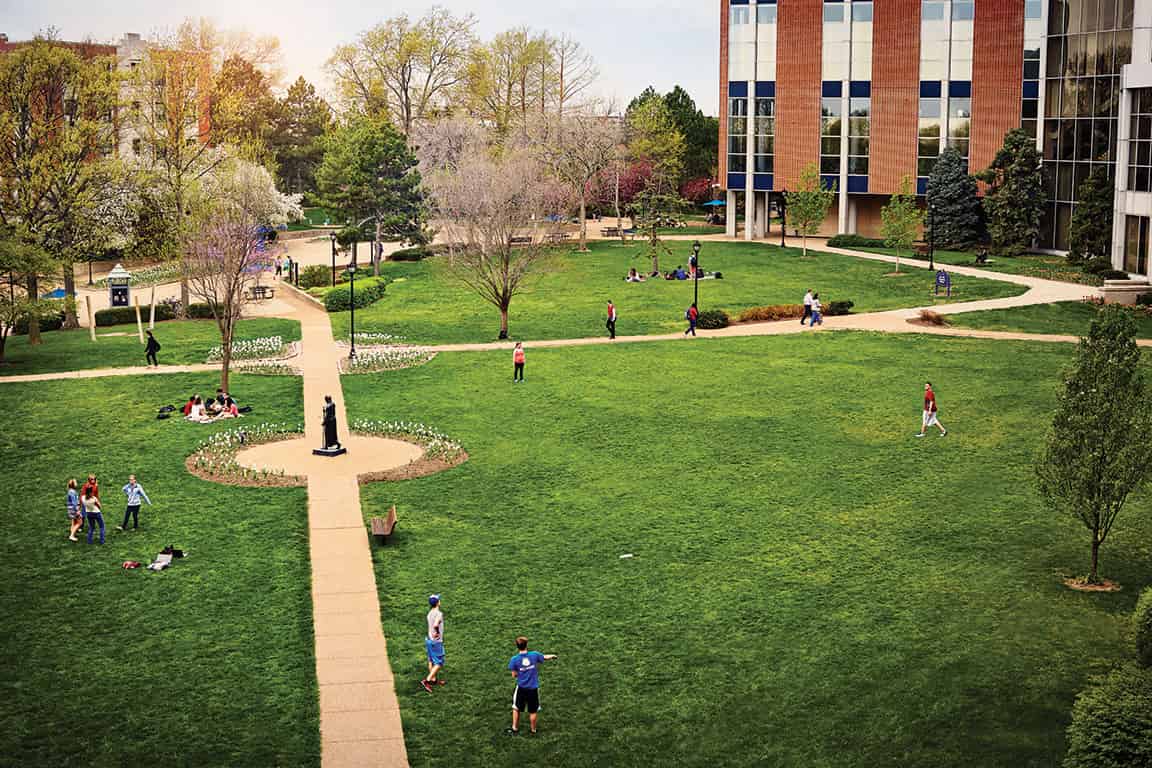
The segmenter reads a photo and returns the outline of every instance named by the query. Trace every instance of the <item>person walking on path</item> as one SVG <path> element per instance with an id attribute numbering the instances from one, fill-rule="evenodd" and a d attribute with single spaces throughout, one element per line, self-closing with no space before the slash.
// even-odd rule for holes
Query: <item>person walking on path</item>
<path id="1" fill-rule="evenodd" d="M 805 321 L 811 318 L 812 310 L 813 294 L 811 289 L 808 288 L 803 298 L 803 314 L 800 323 L 801 325 L 805 325 Z"/>
<path id="2" fill-rule="evenodd" d="M 441 685 L 445 683 L 437 677 L 445 662 L 445 655 L 443 643 L 443 635 L 444 621 L 441 606 L 441 599 L 439 595 L 433 594 L 428 597 L 430 609 L 427 615 L 427 633 L 425 644 L 428 666 L 428 675 L 419 682 L 421 686 L 427 693 L 432 693 L 434 685 Z"/>
<path id="3" fill-rule="evenodd" d="M 812 296 L 810 307 L 810 327 L 823 324 L 822 311 L 822 306 L 819 298 L 819 294 L 815 292 Z"/>
<path id="4" fill-rule="evenodd" d="M 924 404 L 922 418 L 922 426 L 920 432 L 915 435 L 917 437 L 924 437 L 926 433 L 927 428 L 934 425 L 939 428 L 941 437 L 946 435 L 947 431 L 939 421 L 937 404 L 935 395 L 930 382 L 926 382 L 925 387 Z"/>
<path id="5" fill-rule="evenodd" d="M 101 545 L 105 543 L 105 526 L 102 514 L 102 509 L 98 498 L 94 493 L 94 487 L 86 484 L 84 488 L 84 494 L 81 502 L 88 526 L 87 542 L 92 545 L 95 528 L 99 525 Z"/>
<path id="6" fill-rule="evenodd" d="M 529 712 L 530 731 L 533 735 L 537 734 L 539 702 L 538 690 L 539 686 L 538 669 L 539 665 L 557 658 L 557 654 L 544 654 L 527 650 L 528 640 L 524 635 L 516 638 L 517 654 L 511 658 L 507 666 L 517 684 L 512 703 L 512 726 L 506 731 L 510 735 L 518 735 L 520 714 L 525 711 Z"/>
<path id="7" fill-rule="evenodd" d="M 522 382 L 524 378 L 525 352 L 521 342 L 516 342 L 513 353 L 514 369 L 514 383 L 518 381 Z"/>
<path id="8" fill-rule="evenodd" d="M 150 330 L 146 331 L 147 338 L 146 349 L 146 359 L 148 367 L 154 365 L 158 367 L 157 352 L 161 350 L 161 346 L 155 338 L 152 331 Z"/>
<path id="9" fill-rule="evenodd" d="M 688 327 L 685 331 L 684 335 L 686 336 L 690 334 L 694 337 L 696 336 L 696 326 L 698 315 L 698 310 L 696 304 L 694 303 L 685 311 L 685 318 L 688 322 Z"/>
<path id="10" fill-rule="evenodd" d="M 77 490 L 77 483 L 75 479 L 70 479 L 67 484 L 66 503 L 67 514 L 70 524 L 69 540 L 74 542 L 78 541 L 76 534 L 83 525 L 83 514 L 81 510 L 80 496 Z"/>
<path id="11" fill-rule="evenodd" d="M 610 299 L 607 304 L 607 314 L 606 327 L 609 333 L 609 338 L 614 340 L 615 336 L 616 323 L 617 317 L 616 308 Z"/>
<path id="12" fill-rule="evenodd" d="M 143 488 L 136 481 L 136 476 L 131 474 L 128 482 L 122 489 L 126 496 L 126 507 L 123 522 L 117 530 L 126 531 L 130 516 L 133 523 L 133 530 L 138 530 L 138 515 L 142 500 L 152 506 L 151 502 Z"/>

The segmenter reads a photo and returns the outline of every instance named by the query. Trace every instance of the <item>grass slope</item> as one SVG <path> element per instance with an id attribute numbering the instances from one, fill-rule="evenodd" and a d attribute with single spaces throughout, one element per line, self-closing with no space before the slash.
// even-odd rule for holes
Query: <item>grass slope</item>
<path id="1" fill-rule="evenodd" d="M 71 370 L 142 365 L 146 363 L 144 349 L 137 336 L 135 326 L 116 326 L 97 329 L 98 341 L 93 345 L 87 329 L 46 332 L 42 334 L 43 344 L 29 347 L 26 336 L 11 337 L 7 340 L 5 364 L 0 365 L 0 376 L 45 373 Z M 162 348 L 157 358 L 162 365 L 205 363 L 210 348 L 220 345 L 220 336 L 216 323 L 211 320 L 157 322 L 154 333 Z M 301 339 L 299 321 L 276 318 L 256 318 L 241 321 L 236 332 L 236 340 L 281 335 L 287 342 Z M 122 336 L 100 336 L 108 333 L 126 333 Z"/>
<path id="2" fill-rule="evenodd" d="M 189 390 L 210 390 L 215 379 L 204 374 L 0 385 L 0 408 L 6 416 L 0 446 L 4 461 L 4 490 L 0 503 L 5 532 L 0 568 L 0 646 L 3 650 L 0 680 L 0 766 L 117 766 L 162 764 L 188 766 L 316 766 L 320 762 L 312 631 L 305 489 L 230 488 L 198 480 L 184 471 L 183 459 L 208 432 L 222 427 L 153 419 L 158 404 L 178 403 Z M 104 546 L 68 542 L 64 499 L 67 478 L 83 480 L 89 471 L 99 475 L 109 538 Z M 237 376 L 237 387 L 262 415 L 270 413 L 293 423 L 302 419 L 300 381 L 296 378 Z M 142 507 L 140 532 L 116 532 L 124 507 L 120 486 L 135 471 L 155 505 Z M 189 556 L 164 573 L 121 570 L 123 560 L 150 561 L 169 542 L 188 551 Z"/>
<path id="3" fill-rule="evenodd" d="M 1149 501 L 1135 498 L 1106 548 L 1104 571 L 1127 586 L 1117 595 L 1086 595 L 1065 590 L 1058 575 L 1086 569 L 1089 539 L 1078 525 L 1045 509 L 1032 488 L 1031 464 L 1052 409 L 1069 346 L 832 333 L 804 337 L 752 338 L 528 351 L 527 383 L 512 385 L 509 354 L 445 354 L 419 369 L 344 378 L 353 417 L 418 419 L 463 440 L 472 458 L 458 469 L 414 481 L 364 487 L 366 516 L 398 504 L 401 522 L 394 542 L 374 550 L 383 616 L 413 766 L 896 766 L 908 767 L 1053 766 L 1063 753 L 1063 733 L 1075 692 L 1124 653 L 1125 613 L 1148 580 Z M 542 735 L 513 741 L 504 736 L 512 687 L 505 668 L 518 633 L 561 658 L 542 670 Z M 421 691 L 425 598 L 432 591 L 444 594 L 448 685 L 431 696 Z M 914 439 L 925 377 L 935 382 L 949 436 Z"/>
<path id="4" fill-rule="evenodd" d="M 949 324 L 959 327 L 1014 332 L 1082 335 L 1088 333 L 1089 325 L 1099 310 L 1096 306 L 1083 302 L 1061 302 L 1057 303 L 948 315 Z M 1134 314 L 1138 336 L 1142 338 L 1152 338 L 1152 317 L 1141 314 Z"/>
<path id="5" fill-rule="evenodd" d="M 1029 253 L 1014 257 L 990 256 L 989 263 L 982 265 L 976 264 L 976 254 L 972 251 L 935 250 L 934 260 L 937 265 L 955 265 L 970 266 L 994 272 L 1000 272 L 1088 285 L 1099 285 L 1103 282 L 1098 276 L 1086 273 L 1077 265 L 1070 264 L 1064 256 L 1047 254 Z M 857 250 L 894 255 L 894 249 L 865 247 Z"/>
<path id="6" fill-rule="evenodd" d="M 558 249 L 552 271 L 533 280 L 524 294 L 513 299 L 510 315 L 510 332 L 514 338 L 535 339 L 570 338 L 603 335 L 606 301 L 614 300 L 619 316 L 617 331 L 620 335 L 665 333 L 682 328 L 684 311 L 693 299 L 692 281 L 653 280 L 631 285 L 622 280 L 632 266 L 642 273 L 651 270 L 644 243 L 595 243 L 588 254 Z M 721 271 L 726 279 L 700 281 L 700 308 L 719 308 L 734 313 L 751 306 L 799 302 L 808 287 L 818 290 L 825 303 L 839 299 L 854 300 L 857 313 L 933 303 L 933 276 L 922 269 L 899 277 L 885 277 L 892 267 L 888 264 L 810 251 L 810 257 L 801 257 L 799 250 L 758 244 L 708 242 L 701 251 L 701 263 L 708 271 Z M 499 330 L 499 312 L 448 274 L 442 258 L 413 263 L 384 263 L 382 272 L 395 279 L 382 300 L 356 314 L 356 330 L 394 333 L 416 342 L 473 342 L 494 340 Z M 953 302 L 1016 295 L 1024 288 L 1000 282 L 955 276 Z M 692 243 L 685 241 L 668 241 L 674 255 L 660 258 L 663 271 L 688 263 Z M 348 335 L 349 313 L 332 315 L 336 337 Z"/>

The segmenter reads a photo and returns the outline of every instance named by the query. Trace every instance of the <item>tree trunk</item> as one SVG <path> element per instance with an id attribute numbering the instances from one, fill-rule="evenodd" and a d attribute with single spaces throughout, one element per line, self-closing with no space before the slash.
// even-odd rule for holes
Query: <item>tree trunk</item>
<path id="1" fill-rule="evenodd" d="M 182 276 L 180 282 L 180 306 L 178 314 L 178 319 L 187 319 L 189 310 L 190 294 L 189 286 L 187 278 Z"/>
<path id="2" fill-rule="evenodd" d="M 28 323 L 28 343 L 31 347 L 42 343 L 40 329 L 39 317 L 34 312 L 29 316 Z M 27 289 L 29 301 L 34 303 L 38 302 L 38 277 L 34 274 L 28 276 L 27 283 Z"/>
<path id="3" fill-rule="evenodd" d="M 507 338 L 508 334 L 508 308 L 503 306 L 500 310 L 501 314 L 501 338 Z"/>
<path id="4" fill-rule="evenodd" d="M 807 256 L 806 238 L 806 234 L 802 234 L 802 256 L 805 257 Z"/>
<path id="5" fill-rule="evenodd" d="M 580 197 L 580 246 L 579 250 L 582 252 L 587 252 L 587 229 L 586 206 L 586 196 L 583 192 Z"/>
<path id="6" fill-rule="evenodd" d="M 6 343 L 9 332 L 9 328 L 0 328 L 0 364 L 6 363 Z"/>
<path id="7" fill-rule="evenodd" d="M 1094 530 L 1091 551 L 1091 568 L 1088 581 L 1092 584 L 1098 583 L 1098 552 L 1100 543 L 1096 532 Z"/>
<path id="8" fill-rule="evenodd" d="M 64 287 L 66 295 L 65 304 L 65 316 L 63 328 L 68 329 L 74 329 L 79 327 L 76 305 L 76 291 L 74 271 L 74 266 L 71 262 L 64 266 Z"/>
<path id="9" fill-rule="evenodd" d="M 377 216 L 375 234 L 375 239 L 372 248 L 373 277 L 380 277 L 380 258 L 379 253 L 381 249 L 381 242 L 382 228 L 380 218 L 381 217 Z"/>
<path id="10" fill-rule="evenodd" d="M 226 338 L 222 338 L 221 376 L 220 381 L 220 386 L 225 392 L 229 392 L 229 381 L 230 367 L 232 352 L 232 343 L 231 334 Z"/>

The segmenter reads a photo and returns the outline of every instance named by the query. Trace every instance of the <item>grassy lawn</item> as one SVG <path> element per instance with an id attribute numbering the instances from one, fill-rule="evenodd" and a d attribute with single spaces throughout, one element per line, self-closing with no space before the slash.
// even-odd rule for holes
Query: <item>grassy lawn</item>
<path id="1" fill-rule="evenodd" d="M 1015 332 L 1082 335 L 1087 333 L 1090 324 L 1098 311 L 1097 306 L 1084 302 L 1060 302 L 1058 303 L 948 315 L 948 323 L 958 327 Z M 1137 325 L 1137 335 L 1142 338 L 1152 338 L 1152 317 L 1142 313 L 1134 313 L 1133 317 Z"/>
<path id="2" fill-rule="evenodd" d="M 1097 286 L 1103 283 L 1098 276 L 1086 273 L 1078 266 L 1070 264 L 1064 256 L 1045 254 L 1026 254 L 1015 257 L 989 257 L 989 263 L 982 265 L 975 264 L 976 254 L 971 251 L 936 250 L 934 258 L 937 264 L 970 266 L 991 271 L 1022 275 L 1039 278 Z M 894 249 L 869 247 L 855 249 L 864 251 L 894 255 Z"/>
<path id="3" fill-rule="evenodd" d="M 322 207 L 307 207 L 303 209 L 303 217 L 300 221 L 288 223 L 287 227 L 288 231 L 298 231 L 311 229 L 326 225 L 327 221 L 329 225 L 338 223 L 335 216 Z"/>
<path id="4" fill-rule="evenodd" d="M 614 300 L 619 316 L 617 331 L 620 335 L 665 333 L 682 329 L 684 309 L 692 302 L 692 281 L 649 280 L 635 285 L 622 280 L 632 266 L 642 273 L 651 270 L 645 243 L 594 243 L 589 253 L 557 251 L 551 271 L 536 278 L 510 306 L 510 332 L 514 338 L 543 339 L 604 335 L 605 302 Z M 857 312 L 914 306 L 948 299 L 932 297 L 933 276 L 924 269 L 889 278 L 890 265 L 851 257 L 812 252 L 805 258 L 798 249 L 782 249 L 764 244 L 706 243 L 700 257 L 705 270 L 723 272 L 724 280 L 702 280 L 699 288 L 701 309 L 719 308 L 734 313 L 751 306 L 800 302 L 806 288 L 816 288 L 825 304 L 836 299 L 853 300 Z M 390 332 L 418 342 L 477 342 L 494 340 L 499 332 L 499 312 L 449 274 L 442 258 L 416 262 L 384 262 L 382 273 L 394 279 L 383 299 L 370 308 L 356 312 L 357 331 Z M 1022 287 L 994 281 L 955 276 L 952 302 L 1016 295 L 1024 291 Z M 668 241 L 673 256 L 660 258 L 662 271 L 688 264 L 691 242 Z M 332 315 L 337 337 L 348 334 L 348 314 Z"/>
<path id="5" fill-rule="evenodd" d="M 1088 534 L 1040 503 L 1031 470 L 1072 346 L 827 332 L 803 337 L 749 338 L 543 350 L 528 348 L 527 383 L 512 386 L 510 354 L 443 354 L 426 366 L 387 374 L 344 377 L 352 417 L 417 419 L 462 440 L 472 458 L 452 471 L 410 482 L 363 487 L 366 516 L 398 504 L 402 523 L 392 544 L 374 549 L 382 611 L 413 766 L 852 766 L 1049 768 L 1060 761 L 1073 697 L 1088 679 L 1127 653 L 1125 620 L 1148 574 L 1152 502 L 1135 497 L 1106 547 L 1103 571 L 1126 586 L 1116 595 L 1089 595 L 1065 590 L 1059 577 L 1087 569 Z M 539 650 L 561 655 L 542 671 L 542 733 L 537 739 L 504 737 L 512 688 L 505 667 L 520 632 Z M 425 597 L 433 591 L 444 594 L 448 685 L 430 696 L 416 688 L 422 674 Z M 914 439 L 925 377 L 935 383 L 949 437 Z M 1012 386 L 1026 371 L 1028 397 Z"/>
<path id="6" fill-rule="evenodd" d="M 701 224 L 689 224 L 683 227 L 661 228 L 657 229 L 661 234 L 676 235 L 703 235 L 722 234 L 726 231 L 724 226 Z"/>
<path id="7" fill-rule="evenodd" d="M 139 342 L 135 324 L 97 328 L 98 341 L 93 345 L 87 329 L 46 332 L 42 334 L 43 344 L 30 348 L 26 336 L 8 337 L 6 348 L 6 363 L 0 366 L 0 376 L 56 372 L 70 370 L 145 365 L 144 347 Z M 162 347 L 158 357 L 161 365 L 205 363 L 209 349 L 219 345 L 219 333 L 216 323 L 211 320 L 157 322 L 154 334 Z M 299 321 L 275 318 L 255 318 L 241 321 L 236 336 L 237 340 L 279 335 L 286 341 L 300 340 Z M 126 335 L 101 336 L 113 333 Z"/>
<path id="8" fill-rule="evenodd" d="M 0 668 L 0 764 L 8 766 L 119 766 L 160 764 L 190 766 L 319 766 L 319 741 L 312 631 L 305 489 L 231 488 L 198 480 L 185 471 L 182 461 L 208 432 L 231 425 L 192 425 L 179 420 L 157 421 L 153 417 L 159 404 L 177 404 L 191 391 L 212 391 L 214 377 L 204 374 L 0 385 L 0 406 L 6 417 L 0 441 L 5 470 L 0 512 L 5 522 L 4 555 L 0 559 L 0 640 L 5 661 Z M 64 501 L 67 478 L 83 480 L 90 471 L 99 476 L 109 538 L 104 546 L 68 542 Z M 258 408 L 255 417 L 297 422 L 302 418 L 300 381 L 296 378 L 237 376 L 235 389 Z M 135 472 L 155 505 L 142 507 L 140 532 L 118 532 L 124 497 L 120 490 L 129 472 Z M 164 573 L 121 570 L 123 560 L 149 561 L 168 543 L 189 554 Z"/>

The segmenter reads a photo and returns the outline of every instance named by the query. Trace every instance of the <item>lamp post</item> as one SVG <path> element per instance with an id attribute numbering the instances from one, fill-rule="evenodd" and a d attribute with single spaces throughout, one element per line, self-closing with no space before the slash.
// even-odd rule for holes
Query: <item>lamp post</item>
<path id="1" fill-rule="evenodd" d="M 356 241 L 353 239 L 352 248 L 352 259 L 348 267 L 349 278 L 350 282 L 350 323 L 351 327 L 350 338 L 350 347 L 349 360 L 352 361 L 356 359 L 355 337 L 355 304 L 354 287 L 355 273 L 357 268 L 356 259 Z"/>
<path id="2" fill-rule="evenodd" d="M 331 286 L 335 288 L 336 280 L 336 260 L 338 248 L 337 237 L 335 232 L 330 233 L 331 245 Z"/>
<path id="3" fill-rule="evenodd" d="M 698 303 L 698 290 L 700 269 L 699 260 L 699 253 L 701 249 L 701 244 L 699 240 L 693 242 L 692 248 L 693 252 L 692 261 L 694 281 L 694 299 L 693 303 L 699 310 Z"/>
<path id="4" fill-rule="evenodd" d="M 90 286 L 94 285 L 93 274 L 92 259 L 90 254 L 88 261 L 89 272 L 88 285 Z"/>
<path id="5" fill-rule="evenodd" d="M 787 189 L 782 189 L 780 193 L 781 234 L 780 248 L 785 248 L 786 219 L 786 210 L 787 204 L 786 199 Z"/>

